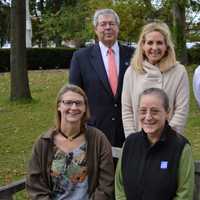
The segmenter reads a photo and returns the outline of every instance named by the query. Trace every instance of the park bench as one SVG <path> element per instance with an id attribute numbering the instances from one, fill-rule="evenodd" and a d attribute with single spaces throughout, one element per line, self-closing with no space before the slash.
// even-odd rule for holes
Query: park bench
<path id="1" fill-rule="evenodd" d="M 20 180 L 9 184 L 5 186 L 0 187 L 0 200 L 13 200 L 13 196 L 16 193 L 25 189 L 25 178 Z M 195 162 L 195 187 L 194 196 L 194 200 L 200 200 L 200 160 L 196 161 Z M 119 157 L 121 153 L 121 150 L 122 149 L 113 147 L 112 149 L 112 153 L 114 158 L 119 158 Z"/>

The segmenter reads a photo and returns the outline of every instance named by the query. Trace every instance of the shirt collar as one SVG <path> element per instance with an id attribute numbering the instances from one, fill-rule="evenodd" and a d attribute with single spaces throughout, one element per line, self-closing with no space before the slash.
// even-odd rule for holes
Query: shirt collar
<path id="1" fill-rule="evenodd" d="M 163 131 L 162 131 L 160 139 L 155 143 L 160 143 L 161 142 L 162 143 L 166 141 L 168 135 L 171 131 L 171 127 L 169 125 L 167 120 L 165 123 L 165 125 Z M 143 129 L 142 128 L 142 132 L 141 130 L 143 136 L 148 143 L 149 143 L 149 141 L 147 135 Z"/>
<path id="2" fill-rule="evenodd" d="M 101 51 L 105 52 L 107 54 L 109 48 L 106 46 L 100 41 L 99 40 L 99 44 Z M 118 41 L 116 41 L 111 48 L 112 48 L 112 49 L 115 53 L 119 51 L 119 46 Z"/>

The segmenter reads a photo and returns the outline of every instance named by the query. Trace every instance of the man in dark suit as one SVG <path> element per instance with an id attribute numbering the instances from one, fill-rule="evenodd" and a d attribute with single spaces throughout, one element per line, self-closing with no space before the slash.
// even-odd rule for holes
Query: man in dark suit
<path id="1" fill-rule="evenodd" d="M 91 46 L 79 50 L 74 53 L 71 63 L 70 70 L 70 75 L 69 79 L 70 83 L 80 86 L 86 93 L 88 97 L 91 114 L 91 117 L 88 124 L 96 127 L 103 131 L 105 135 L 106 135 L 112 146 L 121 147 L 125 139 L 121 114 L 121 94 L 124 74 L 129 64 L 129 62 L 133 52 L 132 48 L 120 45 L 117 40 L 119 31 L 119 27 L 120 21 L 118 15 L 111 9 L 103 9 L 101 10 L 97 10 L 94 16 L 93 23 L 96 34 L 99 42 Z M 110 84 L 109 71 L 108 50 L 110 47 L 115 61 L 116 71 L 116 80 L 117 80 L 115 93 L 113 91 Z"/>

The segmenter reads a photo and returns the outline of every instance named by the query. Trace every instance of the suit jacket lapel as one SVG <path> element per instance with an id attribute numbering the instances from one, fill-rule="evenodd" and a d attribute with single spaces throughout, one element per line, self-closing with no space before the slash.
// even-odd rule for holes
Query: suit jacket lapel
<path id="1" fill-rule="evenodd" d="M 107 75 L 103 61 L 99 45 L 95 43 L 94 48 L 91 55 L 91 63 L 98 75 L 105 88 L 108 92 L 110 94 L 112 94 L 112 90 L 111 90 Z"/>
<path id="2" fill-rule="evenodd" d="M 125 50 L 119 43 L 119 57 L 120 61 L 119 72 L 118 81 L 118 85 L 117 92 L 115 98 L 121 97 L 119 96 L 122 90 L 123 80 L 123 74 L 124 74 L 126 69 L 126 65 L 128 65 L 128 63 L 126 63 L 126 55 Z"/>

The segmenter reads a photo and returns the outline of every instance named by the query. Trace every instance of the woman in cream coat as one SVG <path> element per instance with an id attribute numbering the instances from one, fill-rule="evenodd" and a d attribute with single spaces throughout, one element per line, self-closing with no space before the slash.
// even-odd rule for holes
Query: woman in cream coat
<path id="1" fill-rule="evenodd" d="M 170 31 L 168 27 L 165 23 L 158 22 L 154 22 L 148 24 L 144 26 L 138 42 L 136 51 L 131 61 L 131 66 L 127 70 L 125 74 L 124 79 L 122 95 L 122 116 L 125 133 L 126 138 L 129 134 L 140 130 L 140 126 L 138 122 L 138 115 L 137 111 L 138 105 L 138 100 L 139 94 L 148 88 L 154 87 L 162 89 L 166 92 L 169 98 L 170 104 L 169 123 L 171 127 L 175 129 L 179 133 L 183 133 L 184 126 L 185 126 L 188 113 L 189 103 L 189 84 L 187 72 L 184 66 L 177 62 L 173 45 L 171 38 Z"/>

